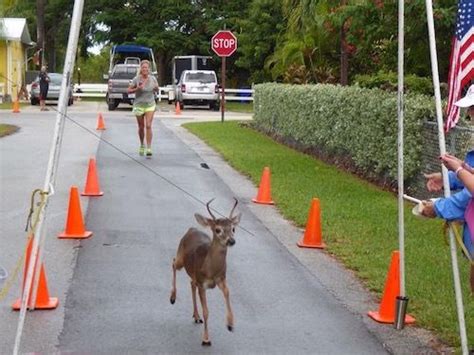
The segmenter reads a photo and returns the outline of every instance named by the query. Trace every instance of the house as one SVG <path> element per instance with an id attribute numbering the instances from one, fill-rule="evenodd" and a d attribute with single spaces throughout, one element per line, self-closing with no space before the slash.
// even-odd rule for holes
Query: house
<path id="1" fill-rule="evenodd" d="M 21 88 L 25 76 L 27 61 L 27 50 L 35 45 L 30 36 L 25 18 L 0 18 L 0 95 L 2 100 L 16 100 L 18 92 Z"/>

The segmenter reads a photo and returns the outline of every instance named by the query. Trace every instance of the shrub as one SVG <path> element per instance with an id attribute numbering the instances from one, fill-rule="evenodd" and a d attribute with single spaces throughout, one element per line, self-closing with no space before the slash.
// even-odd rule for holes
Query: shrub
<path id="1" fill-rule="evenodd" d="M 356 75 L 354 79 L 354 84 L 364 88 L 379 88 L 388 91 L 397 91 L 398 80 L 397 73 L 393 72 L 379 72 L 375 75 Z M 404 88 L 405 92 L 423 94 L 432 96 L 434 93 L 431 79 L 416 76 L 416 75 L 411 74 L 404 77 Z"/>
<path id="2" fill-rule="evenodd" d="M 260 129 L 294 141 L 323 153 L 333 159 L 351 160 L 360 174 L 370 179 L 395 181 L 397 177 L 397 137 L 398 127 L 396 94 L 377 89 L 366 89 L 355 86 L 344 87 L 325 84 L 309 85 L 291 85 L 269 83 L 255 85 L 254 108 L 255 125 Z M 434 116 L 434 104 L 429 97 L 421 95 L 409 95 L 405 98 L 404 123 L 404 178 L 409 179 L 419 172 L 422 146 L 422 138 L 420 133 L 424 121 Z"/>

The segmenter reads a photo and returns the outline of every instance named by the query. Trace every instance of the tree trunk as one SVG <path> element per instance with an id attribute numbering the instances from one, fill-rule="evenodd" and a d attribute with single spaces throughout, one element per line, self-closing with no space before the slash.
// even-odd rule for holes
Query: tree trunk
<path id="1" fill-rule="evenodd" d="M 55 39 L 54 35 L 48 35 L 46 43 L 46 51 L 48 55 L 48 72 L 56 72 L 56 60 Z M 55 33 L 55 30 L 50 32 Z"/>
<path id="2" fill-rule="evenodd" d="M 341 53 L 340 66 L 340 84 L 345 87 L 348 83 L 348 58 L 346 38 L 346 28 L 347 18 L 342 24 L 340 34 L 340 49 Z M 347 0 L 341 0 L 341 6 L 345 6 L 347 4 Z"/>
<path id="3" fill-rule="evenodd" d="M 348 56 L 347 49 L 346 36 L 345 23 L 344 23 L 341 29 L 340 48 L 341 52 L 340 67 L 340 83 L 343 87 L 344 86 L 348 85 Z"/>
<path id="4" fill-rule="evenodd" d="M 43 65 L 44 53 L 45 29 L 45 24 L 44 20 L 45 14 L 45 6 L 46 0 L 36 0 L 36 4 L 37 36 L 37 50 L 42 49 L 39 59 L 39 63 L 40 67 Z"/>
<path id="5" fill-rule="evenodd" d="M 164 86 L 167 81 L 166 80 L 166 75 L 165 71 L 166 69 L 165 64 L 164 55 L 162 52 L 158 52 L 157 54 L 157 58 L 156 58 L 158 69 L 157 67 L 158 77 L 158 81 L 160 86 Z"/>

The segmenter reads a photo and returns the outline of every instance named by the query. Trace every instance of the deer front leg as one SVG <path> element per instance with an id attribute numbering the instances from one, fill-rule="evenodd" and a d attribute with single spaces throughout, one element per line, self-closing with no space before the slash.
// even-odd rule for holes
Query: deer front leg
<path id="1" fill-rule="evenodd" d="M 193 302 L 193 316 L 195 323 L 203 323 L 202 319 L 200 318 L 197 306 L 196 297 L 197 286 L 196 285 L 194 281 L 191 281 L 192 300 Z"/>
<path id="2" fill-rule="evenodd" d="M 233 326 L 234 322 L 232 308 L 231 310 L 230 297 L 230 293 L 225 280 L 223 280 L 217 284 L 219 288 L 223 293 L 226 305 L 227 314 L 226 318 L 227 322 L 227 327 L 229 331 L 233 331 Z"/>
<path id="3" fill-rule="evenodd" d="M 199 295 L 203 312 L 204 322 L 204 330 L 202 338 L 202 345 L 205 346 L 211 346 L 211 342 L 209 338 L 208 329 L 208 311 L 206 295 L 206 290 L 202 287 L 198 287 Z"/>

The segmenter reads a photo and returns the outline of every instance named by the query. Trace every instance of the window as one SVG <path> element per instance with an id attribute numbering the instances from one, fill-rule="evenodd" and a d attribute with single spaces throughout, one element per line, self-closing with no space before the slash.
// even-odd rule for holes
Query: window
<path id="1" fill-rule="evenodd" d="M 215 76 L 211 73 L 198 72 L 196 73 L 187 73 L 186 77 L 185 82 L 191 82 L 210 83 L 215 83 L 216 81 Z"/>
<path id="2" fill-rule="evenodd" d="M 132 79 L 137 75 L 138 71 L 138 67 L 134 66 L 116 66 L 112 74 L 111 78 L 116 79 Z"/>

